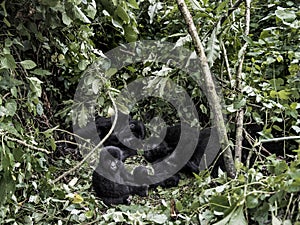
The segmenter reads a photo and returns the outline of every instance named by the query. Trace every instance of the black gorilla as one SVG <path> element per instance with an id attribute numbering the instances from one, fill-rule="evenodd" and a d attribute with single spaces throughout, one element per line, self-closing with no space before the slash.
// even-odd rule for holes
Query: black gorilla
<path id="1" fill-rule="evenodd" d="M 194 173 L 199 173 L 203 169 L 207 168 L 215 159 L 220 149 L 218 138 L 216 134 L 216 130 L 213 128 L 205 128 L 199 132 L 198 142 L 193 154 L 181 171 L 189 174 Z M 176 125 L 167 127 L 166 135 L 163 142 L 159 145 L 152 149 L 144 152 L 144 156 L 147 161 L 151 163 L 160 161 L 171 155 L 177 146 L 179 142 L 181 134 L 181 125 Z M 184 154 L 184 149 L 183 149 L 177 154 Z M 198 138 L 196 137 L 183 137 L 186 138 Z M 180 155 L 176 155 L 180 159 Z"/>
<path id="2" fill-rule="evenodd" d="M 129 204 L 129 196 L 136 194 L 142 196 L 147 196 L 148 186 L 135 186 L 129 185 L 133 180 L 123 164 L 124 156 L 123 152 L 119 147 L 109 146 L 102 149 L 100 153 L 100 157 L 98 165 L 93 173 L 92 180 L 92 184 L 97 196 L 101 198 L 105 204 L 109 205 L 114 204 Z M 124 182 L 128 184 L 124 184 Z"/>
<path id="3" fill-rule="evenodd" d="M 161 161 L 168 156 L 174 151 L 174 148 L 169 146 L 165 141 L 162 141 L 160 144 L 148 150 L 145 150 L 144 148 L 143 155 L 147 162 L 152 163 Z"/>
<path id="4" fill-rule="evenodd" d="M 107 204 L 129 204 L 128 196 L 136 194 L 142 196 L 147 196 L 148 184 L 152 184 L 148 187 L 153 188 L 158 186 L 165 187 L 170 187 L 177 186 L 180 178 L 178 173 L 162 181 L 156 182 L 157 177 L 162 176 L 166 172 L 164 168 L 156 167 L 156 172 L 154 168 L 154 175 L 151 175 L 147 167 L 143 166 L 136 167 L 133 172 L 133 177 L 125 168 L 123 162 L 129 157 L 137 155 L 137 151 L 128 147 L 133 139 L 132 134 L 138 139 L 145 139 L 145 127 L 142 122 L 129 118 L 129 130 L 125 128 L 118 129 L 118 133 L 114 132 L 104 143 L 106 147 L 101 151 L 100 156 L 99 164 L 93 174 L 93 186 L 98 196 Z M 192 139 L 194 140 L 198 138 L 198 142 L 196 146 L 193 154 L 181 171 L 189 174 L 196 173 L 205 168 L 204 160 L 209 167 L 219 150 L 218 145 L 210 145 L 209 140 L 213 139 L 213 142 L 218 143 L 217 136 L 210 137 L 215 129 L 207 128 L 200 131 L 199 136 L 191 134 L 183 136 L 185 143 Z M 176 125 L 167 128 L 166 135 L 161 143 L 149 150 L 145 150 L 142 145 L 140 149 L 144 149 L 144 157 L 149 163 L 154 164 L 163 160 L 174 152 L 180 140 L 182 129 L 181 125 Z M 109 131 L 112 125 L 112 119 L 98 116 L 95 119 L 97 134 L 101 139 L 105 137 Z M 174 154 L 169 158 L 177 158 L 177 162 L 181 160 L 180 154 L 185 154 L 184 149 L 179 149 L 178 155 Z M 134 186 L 129 184 L 132 183 L 138 184 L 141 186 Z M 87 132 L 83 131 L 85 135 L 93 136 Z M 118 138 L 121 133 L 122 143 Z M 124 119 L 122 113 L 119 118 Z M 101 170 L 102 173 L 96 172 Z M 127 184 L 119 184 L 125 182 Z M 110 181 L 115 180 L 116 182 Z"/>
<path id="5" fill-rule="evenodd" d="M 155 170 L 153 175 L 151 175 L 149 170 L 147 167 L 143 166 L 139 166 L 135 168 L 133 172 L 134 179 L 136 183 L 141 185 L 150 184 L 149 187 L 150 188 L 155 188 L 159 186 L 164 187 L 162 188 L 177 187 L 180 179 L 180 175 L 178 173 L 173 175 L 170 177 L 164 180 L 159 182 L 155 182 L 154 177 L 154 175 L 158 176 L 158 178 L 160 174 L 155 174 Z"/>
<path id="6" fill-rule="evenodd" d="M 130 147 L 134 138 L 140 139 L 144 139 L 145 135 L 145 127 L 143 123 L 139 121 L 133 119 L 129 115 L 128 125 L 129 123 L 129 131 L 124 127 L 119 127 L 118 131 L 114 131 L 103 144 L 105 146 L 113 146 L 121 148 L 123 150 L 124 158 L 126 158 L 137 154 L 135 149 L 131 149 Z M 83 138 L 90 139 L 94 144 L 98 144 L 100 138 L 101 141 L 108 133 L 112 126 L 113 118 L 108 118 L 97 115 L 95 117 L 95 122 L 91 122 L 85 127 L 76 130 L 76 134 Z M 122 120 L 125 121 L 126 115 L 119 112 L 118 115 L 119 115 L 118 120 Z M 122 137 L 122 141 L 117 137 L 121 135 Z M 93 128 L 95 125 L 97 132 L 95 132 Z M 133 135 L 132 137 L 131 132 Z"/>

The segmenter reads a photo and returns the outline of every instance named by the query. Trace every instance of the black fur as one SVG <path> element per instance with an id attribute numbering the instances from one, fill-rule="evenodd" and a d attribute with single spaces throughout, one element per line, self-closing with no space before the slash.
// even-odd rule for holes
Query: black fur
<path id="1" fill-rule="evenodd" d="M 135 182 L 141 185 L 148 184 L 146 185 L 150 184 L 149 187 L 151 188 L 155 188 L 159 186 L 164 187 L 162 188 L 176 187 L 178 184 L 180 179 L 180 175 L 178 174 L 176 174 L 160 182 L 155 183 L 154 176 L 155 175 L 150 175 L 149 170 L 147 167 L 143 166 L 139 166 L 135 168 L 133 172 Z M 159 174 L 155 174 L 158 176 L 159 176 Z"/>
<path id="2" fill-rule="evenodd" d="M 92 184 L 97 196 L 101 198 L 105 204 L 109 205 L 114 204 L 129 204 L 129 196 L 136 194 L 142 196 L 147 196 L 147 186 L 133 186 L 129 184 L 121 184 L 125 182 L 129 183 L 133 181 L 129 173 L 124 166 L 122 160 L 124 160 L 123 151 L 117 147 L 109 146 L 101 150 L 100 155 L 99 163 L 97 167 L 93 173 L 92 180 Z"/>

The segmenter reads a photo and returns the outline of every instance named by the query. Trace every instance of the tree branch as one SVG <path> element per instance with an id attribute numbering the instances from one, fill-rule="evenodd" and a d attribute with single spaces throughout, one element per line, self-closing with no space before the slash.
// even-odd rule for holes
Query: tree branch
<path id="1" fill-rule="evenodd" d="M 239 162 L 241 161 L 242 151 L 243 131 L 244 111 L 243 107 L 242 110 L 241 108 L 237 113 L 236 135 L 235 156 L 235 160 Z M 242 55 L 239 64 L 236 77 L 236 87 L 239 92 L 241 90 L 243 86 L 242 81 L 242 72 L 246 51 L 248 44 L 246 41 L 245 43 L 241 49 Z M 250 27 L 250 14 L 251 0 L 245 0 L 246 2 L 246 6 L 245 25 L 245 29 L 244 33 L 247 37 L 249 35 Z"/>
<path id="2" fill-rule="evenodd" d="M 227 172 L 230 177 L 235 177 L 236 170 L 234 164 L 232 154 L 229 147 L 229 143 L 228 139 L 224 120 L 222 112 L 222 108 L 220 104 L 220 100 L 217 94 L 210 69 L 208 63 L 207 57 L 206 57 L 204 48 L 199 37 L 192 17 L 184 1 L 185 0 L 177 0 L 178 7 L 183 15 L 194 45 L 197 56 L 200 58 L 200 65 L 203 75 L 206 87 L 207 93 L 207 97 L 211 105 L 210 106 L 212 110 L 214 116 L 215 121 L 219 121 L 216 125 L 217 129 L 222 148 L 226 149 L 223 155 Z"/>
<path id="3" fill-rule="evenodd" d="M 29 144 L 24 141 L 14 138 L 6 136 L 4 136 L 4 140 L 6 140 L 10 141 L 15 142 L 31 149 L 41 152 L 48 154 L 52 153 L 48 151 L 48 150 L 34 146 Z"/>
<path id="4" fill-rule="evenodd" d="M 261 143 L 275 142 L 280 141 L 291 140 L 295 140 L 300 139 L 300 136 L 290 136 L 286 137 L 281 137 L 277 138 L 267 139 L 260 140 L 260 144 Z"/>
<path id="5" fill-rule="evenodd" d="M 86 161 L 87 161 L 96 150 L 99 149 L 112 133 L 115 127 L 118 117 L 118 113 L 116 104 L 113 98 L 112 97 L 110 92 L 108 91 L 109 96 L 112 102 L 115 112 L 115 116 L 114 120 L 112 124 L 112 126 L 106 136 L 90 151 L 78 164 L 71 169 L 65 172 L 57 178 L 51 182 L 53 183 L 53 184 L 57 182 L 66 176 L 80 168 L 84 163 Z"/>

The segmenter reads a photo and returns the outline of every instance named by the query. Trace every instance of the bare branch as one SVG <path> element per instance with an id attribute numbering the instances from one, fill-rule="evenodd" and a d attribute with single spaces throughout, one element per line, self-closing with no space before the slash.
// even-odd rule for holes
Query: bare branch
<path id="1" fill-rule="evenodd" d="M 52 181 L 52 183 L 56 183 L 57 182 L 66 176 L 80 168 L 88 158 L 89 159 L 97 149 L 99 149 L 112 133 L 115 127 L 118 117 L 118 113 L 116 104 L 113 98 L 112 97 L 110 92 L 108 91 L 109 96 L 112 102 L 115 112 L 115 116 L 114 120 L 112 124 L 112 126 L 106 136 L 90 151 L 78 164 L 71 169 L 65 172 L 57 178 L 56 179 Z"/>
<path id="2" fill-rule="evenodd" d="M 242 150 L 243 130 L 244 113 L 244 109 L 240 109 L 237 113 L 237 120 L 236 135 L 235 156 L 235 160 L 239 162 L 241 161 Z M 242 72 L 246 51 L 248 44 L 246 41 L 245 43 L 240 51 L 242 52 L 242 56 L 241 56 L 237 72 L 236 79 L 236 87 L 239 92 L 242 88 Z M 247 37 L 249 35 L 250 25 L 250 14 L 251 0 L 245 0 L 246 2 L 246 6 L 245 25 L 245 29 L 244 33 Z"/>
<path id="3" fill-rule="evenodd" d="M 295 140 L 300 139 L 300 136 L 290 136 L 286 137 L 281 137 L 277 138 L 267 139 L 260 140 L 260 143 L 277 142 L 280 141 L 291 140 Z"/>
<path id="4" fill-rule="evenodd" d="M 204 48 L 202 44 L 196 28 L 191 15 L 184 1 L 185 0 L 177 0 L 178 6 L 184 18 L 186 23 L 194 45 L 196 53 L 200 60 L 200 65 L 204 79 L 206 87 L 207 93 L 207 97 L 211 105 L 210 106 L 212 110 L 214 116 L 215 121 L 218 121 L 217 126 L 216 126 L 220 141 L 223 149 L 226 149 L 223 155 L 227 172 L 230 177 L 235 177 L 235 172 L 236 172 L 231 151 L 230 151 L 228 139 L 224 120 L 222 112 L 222 108 L 220 104 L 220 100 L 217 94 L 216 89 L 208 63 Z"/>
<path id="5" fill-rule="evenodd" d="M 46 149 L 37 147 L 29 144 L 24 141 L 14 138 L 6 136 L 4 136 L 4 140 L 6 140 L 10 141 L 15 142 L 31 149 L 34 150 L 48 154 L 52 153 L 47 150 Z"/>

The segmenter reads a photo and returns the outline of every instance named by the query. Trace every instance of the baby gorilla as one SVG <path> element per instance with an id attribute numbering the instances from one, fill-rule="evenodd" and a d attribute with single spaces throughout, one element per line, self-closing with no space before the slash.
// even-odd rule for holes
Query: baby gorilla
<path id="1" fill-rule="evenodd" d="M 129 173 L 124 166 L 122 161 L 125 160 L 123 152 L 119 147 L 109 146 L 101 149 L 99 163 L 92 175 L 92 185 L 95 191 L 97 196 L 101 198 L 106 205 L 117 204 L 130 204 L 129 196 L 136 194 L 142 196 L 147 196 L 148 186 L 133 186 L 129 184 L 134 181 Z"/>

